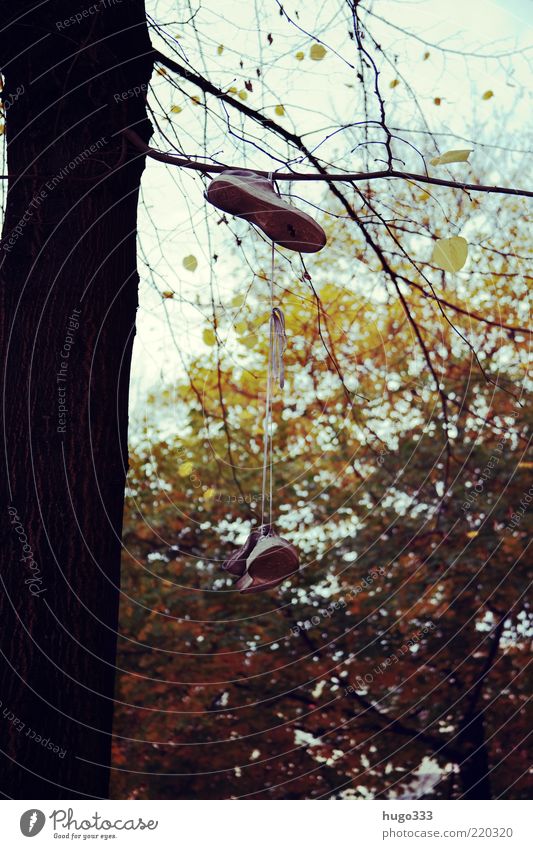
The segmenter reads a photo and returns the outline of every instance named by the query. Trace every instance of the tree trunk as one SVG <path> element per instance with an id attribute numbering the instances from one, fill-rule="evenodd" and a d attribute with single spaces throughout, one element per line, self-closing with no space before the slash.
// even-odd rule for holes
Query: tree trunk
<path id="1" fill-rule="evenodd" d="M 461 798 L 479 800 L 492 799 L 488 754 L 485 738 L 483 714 L 477 712 L 459 735 L 458 741 L 463 748 L 463 759 L 460 765 Z"/>
<path id="2" fill-rule="evenodd" d="M 128 384 L 137 305 L 136 226 L 138 191 L 145 159 L 125 145 L 119 130 L 132 125 L 147 142 L 152 131 L 146 117 L 145 94 L 153 66 L 143 0 L 103 0 L 93 5 L 73 0 L 50 0 L 46 3 L 0 0 L 3 28 L 0 57 L 5 83 L 9 186 L 0 253 L 0 353 L 2 393 L 0 543 L 1 556 L 0 757 L 1 790 L 7 798 L 105 798 L 108 792 L 113 705 L 123 503 L 127 458 Z"/>

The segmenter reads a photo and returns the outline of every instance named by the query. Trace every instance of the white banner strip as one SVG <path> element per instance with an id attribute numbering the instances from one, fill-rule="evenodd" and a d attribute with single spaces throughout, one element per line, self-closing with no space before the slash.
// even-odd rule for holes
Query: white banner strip
<path id="1" fill-rule="evenodd" d="M 165 848 L 183 846 L 201 849 L 212 846 L 221 849 L 283 849 L 340 845 L 348 848 L 404 847 L 425 849 L 451 847 L 461 849 L 485 846 L 524 849 L 533 845 L 530 826 L 531 810 L 528 801 L 349 801 L 327 808 L 318 801 L 307 801 L 304 808 L 299 801 L 271 801 L 268 808 L 263 801 L 230 802 L 226 801 L 10 801 L 3 804 L 2 845 L 8 847 L 28 846 L 28 839 L 35 837 L 35 848 L 61 845 L 67 841 L 85 845 L 137 846 Z"/>

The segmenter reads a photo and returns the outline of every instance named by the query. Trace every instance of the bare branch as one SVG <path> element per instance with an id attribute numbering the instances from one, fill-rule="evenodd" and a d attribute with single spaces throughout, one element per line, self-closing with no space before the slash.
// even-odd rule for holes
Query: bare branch
<path id="1" fill-rule="evenodd" d="M 381 171 L 332 174 L 328 172 L 309 173 L 305 174 L 297 172 L 275 172 L 274 176 L 276 181 L 308 181 L 343 182 L 356 182 L 386 178 L 401 179 L 414 183 L 418 182 L 468 191 L 473 191 L 497 194 L 503 194 L 526 197 L 533 197 L 533 190 L 498 186 L 489 186 L 442 179 L 425 175 L 386 169 Z M 159 151 L 146 145 L 132 128 L 123 131 L 128 140 L 138 148 L 144 154 L 156 160 L 177 166 L 199 171 L 203 173 L 220 173 L 233 166 L 227 165 L 213 165 Z M 259 113 L 247 108 L 247 114 L 251 112 L 257 120 L 261 117 Z M 256 173 L 267 176 L 272 172 L 257 169 Z M 232 103 L 237 109 L 242 110 L 241 104 Z M 271 124 L 271 119 L 263 119 Z"/>

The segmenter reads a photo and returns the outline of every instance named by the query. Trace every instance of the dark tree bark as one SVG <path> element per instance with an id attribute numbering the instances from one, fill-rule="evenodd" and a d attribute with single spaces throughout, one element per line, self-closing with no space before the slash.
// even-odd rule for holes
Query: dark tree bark
<path id="1" fill-rule="evenodd" d="M 0 541 L 1 548 L 0 789 L 7 798 L 104 798 L 108 793 L 124 486 L 127 467 L 128 384 L 137 305 L 136 226 L 138 191 L 145 159 L 122 142 L 121 129 L 132 125 L 147 142 L 152 131 L 145 112 L 145 93 L 153 65 L 143 0 L 103 0 L 85 14 L 90 4 L 65 0 L 37 2 L 2 0 L 0 58 L 5 85 L 9 188 L 0 254 L 0 351 L 2 399 Z"/>
<path id="2" fill-rule="evenodd" d="M 483 713 L 476 713 L 471 720 L 467 729 L 463 730 L 459 736 L 459 741 L 463 747 L 463 759 L 460 765 L 461 799 L 487 800 L 492 798 L 489 761 L 484 729 Z"/>

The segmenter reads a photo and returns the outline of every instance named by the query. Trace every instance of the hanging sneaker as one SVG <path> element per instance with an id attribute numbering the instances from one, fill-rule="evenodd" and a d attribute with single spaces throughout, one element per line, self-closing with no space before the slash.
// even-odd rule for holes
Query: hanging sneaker
<path id="1" fill-rule="evenodd" d="M 272 183 L 265 177 L 250 170 L 228 169 L 213 178 L 207 190 L 207 200 L 216 207 L 227 213 L 243 218 L 260 228 L 270 240 L 282 246 L 301 253 L 317 252 L 323 248 L 326 242 L 326 235 L 322 228 L 306 213 L 293 207 L 276 194 Z"/>
<path id="2" fill-rule="evenodd" d="M 272 526 L 265 526 L 259 531 L 253 531 L 248 538 L 243 546 L 239 549 L 223 564 L 223 568 L 231 574 L 240 577 L 234 586 L 243 594 L 256 593 L 274 588 L 299 569 L 299 558 L 297 549 L 290 543 L 278 535 Z"/>

